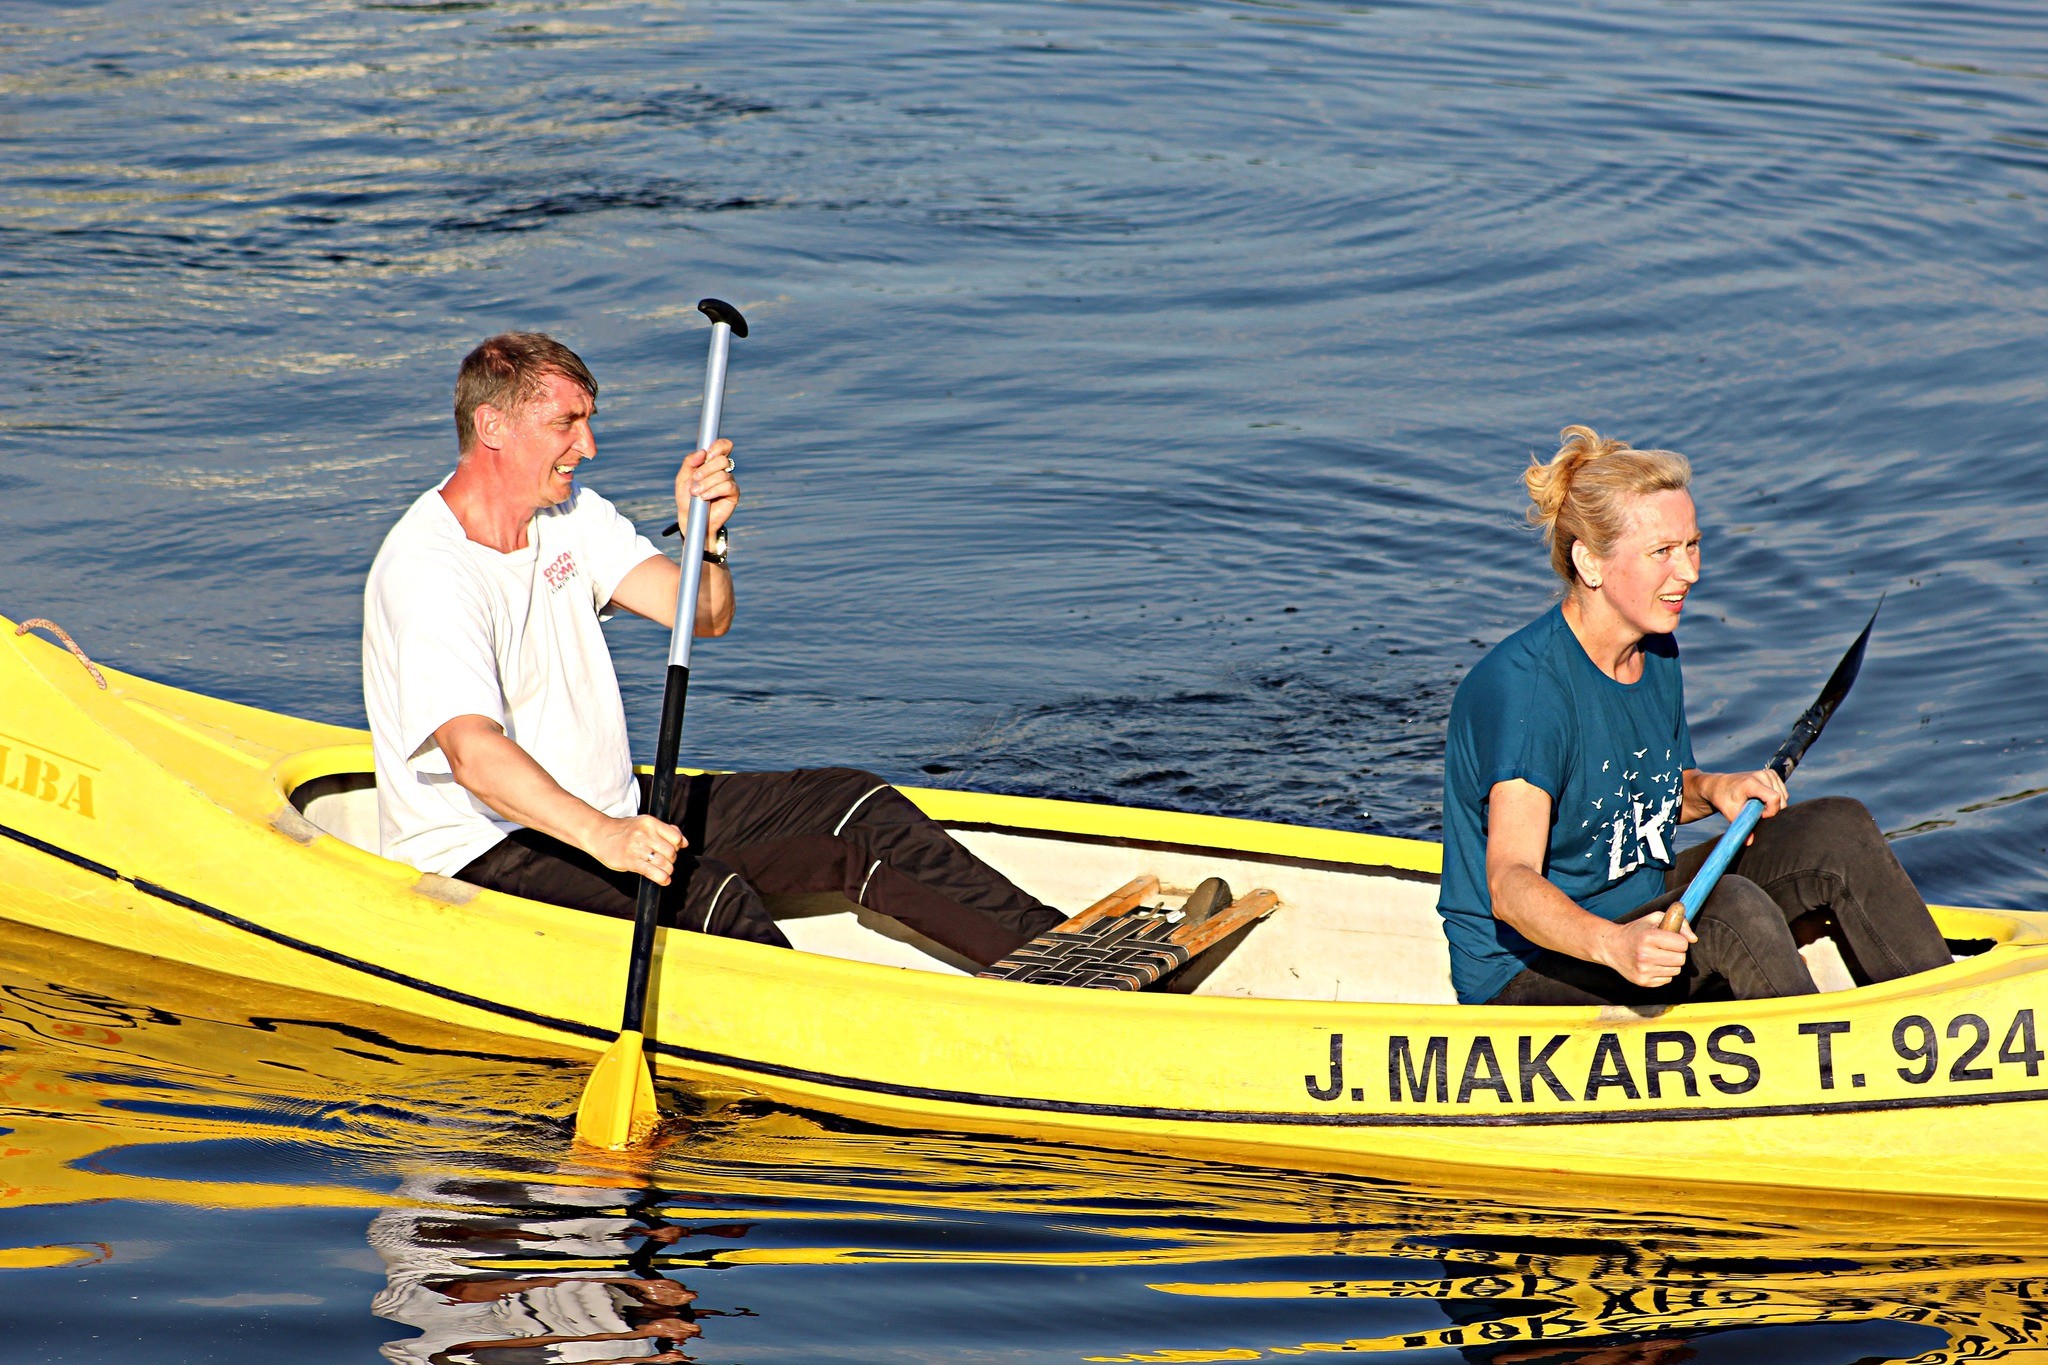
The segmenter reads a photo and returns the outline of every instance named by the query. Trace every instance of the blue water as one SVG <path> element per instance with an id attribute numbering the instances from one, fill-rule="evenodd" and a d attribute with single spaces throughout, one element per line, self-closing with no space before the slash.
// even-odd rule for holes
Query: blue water
<path id="1" fill-rule="evenodd" d="M 0 3 L 1 612 L 52 616 L 115 665 L 275 709 L 356 725 L 361 578 L 386 527 L 452 460 L 448 389 L 462 351 L 501 327 L 549 328 L 586 356 L 603 384 L 595 486 L 652 528 L 675 457 L 694 435 L 706 294 L 746 310 L 725 411 L 746 498 L 735 532 L 740 626 L 697 656 L 687 746 L 713 766 L 858 763 L 897 778 L 1428 835 L 1435 831 L 1442 722 L 1461 670 L 1550 599 L 1545 557 L 1518 523 L 1517 471 L 1571 421 L 1692 457 L 1708 568 L 1682 634 L 1695 739 L 1709 767 L 1761 763 L 1882 593 L 1889 594 L 1862 680 L 1796 782 L 1865 799 L 1933 900 L 2048 906 L 2046 677 L 2043 196 L 2048 193 L 2048 24 L 2026 3 L 1049 3 L 226 2 Z M 819 1314 L 792 1359 L 1077 1359 L 1103 1343 L 989 1328 L 991 1305 L 1046 1293 L 1021 1270 L 945 1279 L 951 1334 L 902 1335 L 936 1280 L 898 1269 L 849 1289 L 874 1316 Z M 119 1291 L 98 1272 L 0 1271 L 0 1296 L 34 1280 L 49 1327 L 23 1359 L 77 1359 L 96 1330 L 145 1350 L 180 1300 L 161 1282 Z M 366 1312 L 330 1225 L 218 1215 L 250 1241 L 280 1237 L 349 1312 Z M 1791 1339 L 1736 1332 L 1741 1354 L 1793 1361 L 1910 1355 L 1930 1345 L 1811 1326 Z M 121 1215 L 177 1274 L 228 1279 L 207 1250 L 223 1233 L 133 1206 Z M 660 631 L 621 622 L 611 636 L 637 734 L 659 708 Z M 1059 1318 L 1179 1325 L 1190 1302 L 1093 1286 L 1059 1296 Z M 293 1348 L 306 1359 L 363 1357 L 323 1328 Z"/>

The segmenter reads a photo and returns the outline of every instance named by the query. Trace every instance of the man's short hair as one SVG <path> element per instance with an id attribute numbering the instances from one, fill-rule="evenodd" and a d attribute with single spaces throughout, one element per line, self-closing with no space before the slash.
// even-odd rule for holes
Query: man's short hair
<path id="1" fill-rule="evenodd" d="M 478 406 L 487 404 L 508 413 L 541 394 L 548 376 L 559 375 L 582 387 L 594 401 L 599 387 L 586 365 L 573 351 L 546 334 L 537 332 L 506 332 L 485 340 L 464 357 L 456 381 L 454 411 L 460 453 L 467 453 L 475 441 L 474 415 Z"/>

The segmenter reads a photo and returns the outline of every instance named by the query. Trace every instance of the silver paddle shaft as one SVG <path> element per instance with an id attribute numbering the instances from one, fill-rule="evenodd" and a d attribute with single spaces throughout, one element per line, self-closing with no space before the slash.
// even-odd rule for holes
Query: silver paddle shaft
<path id="1" fill-rule="evenodd" d="M 705 545 L 708 537 L 708 505 L 693 493 L 689 498 L 669 662 L 671 666 L 689 667 Z M 706 377 L 697 448 L 708 450 L 718 436 L 731 328 L 724 322 L 714 322 L 707 358 Z"/>

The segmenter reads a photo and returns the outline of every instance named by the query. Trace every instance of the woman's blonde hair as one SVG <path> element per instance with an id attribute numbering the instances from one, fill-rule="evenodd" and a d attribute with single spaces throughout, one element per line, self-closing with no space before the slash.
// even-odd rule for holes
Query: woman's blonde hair
<path id="1" fill-rule="evenodd" d="M 1547 462 L 1533 460 L 1522 476 L 1531 500 L 1526 519 L 1542 531 L 1555 573 L 1570 588 L 1580 581 L 1570 553 L 1573 542 L 1583 542 L 1595 556 L 1607 557 L 1625 530 L 1629 499 L 1662 491 L 1687 489 L 1691 466 L 1683 455 L 1661 450 L 1638 450 L 1621 441 L 1602 437 L 1589 427 L 1574 424 L 1562 430 L 1558 452 Z"/>

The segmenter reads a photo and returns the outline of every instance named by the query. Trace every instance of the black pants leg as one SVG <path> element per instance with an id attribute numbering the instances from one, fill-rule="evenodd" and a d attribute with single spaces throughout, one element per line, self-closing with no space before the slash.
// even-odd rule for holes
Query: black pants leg
<path id="1" fill-rule="evenodd" d="M 559 906 L 628 919 L 636 917 L 639 876 L 612 870 L 577 848 L 531 829 L 519 829 L 462 869 L 456 877 L 471 884 Z M 678 858 L 671 884 L 664 889 L 660 915 L 661 924 L 782 947 L 791 947 L 743 876 L 724 861 L 692 855 L 687 850 Z"/>
<path id="2" fill-rule="evenodd" d="M 975 962 L 989 965 L 1065 918 L 1062 913 L 1035 900 L 963 847 L 884 780 L 861 770 L 835 768 L 786 772 L 717 774 L 694 777 L 679 787 L 669 815 L 698 851 L 736 868 L 766 894 L 836 891 L 857 903 L 891 916 Z"/>
<path id="3" fill-rule="evenodd" d="M 725 859 L 760 894 L 770 896 L 835 891 L 854 903 L 876 909 L 978 964 L 989 965 L 1004 957 L 1030 938 L 990 917 L 965 908 L 885 864 L 869 858 L 850 840 L 818 834 L 724 848 Z"/>
<path id="4" fill-rule="evenodd" d="M 1844 955 L 1859 982 L 1884 980 L 1946 964 L 1951 958 L 1930 915 L 1865 809 L 1850 798 L 1823 798 L 1790 806 L 1772 819 L 1760 822 L 1751 846 L 1742 850 L 1707 900 L 1693 926 L 1699 941 L 1674 981 L 1654 990 L 1634 985 L 1609 968 L 1547 951 L 1509 982 L 1490 1004 L 1667 1004 L 1702 998 L 1763 998 L 1812 993 L 1816 988 L 1798 953 L 1791 923 L 1816 912 L 1831 914 L 1842 932 Z M 1676 901 L 1712 849 L 1711 842 L 1685 851 L 1666 877 L 1667 892 L 1624 917 L 1624 921 L 1662 912 Z"/>
<path id="5" fill-rule="evenodd" d="M 1924 902 L 1866 809 L 1852 798 L 1826 797 L 1791 805 L 1774 818 L 1759 822 L 1752 844 L 1740 851 L 1729 869 L 1761 887 L 1782 910 L 1788 923 L 1818 912 L 1833 917 L 1843 954 L 1858 984 L 1889 980 L 1949 964 L 1953 959 Z M 1686 850 L 1667 877 L 1667 887 L 1680 891 L 1707 857 L 1712 844 Z"/>

